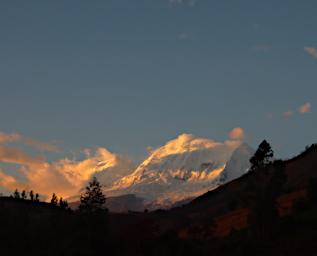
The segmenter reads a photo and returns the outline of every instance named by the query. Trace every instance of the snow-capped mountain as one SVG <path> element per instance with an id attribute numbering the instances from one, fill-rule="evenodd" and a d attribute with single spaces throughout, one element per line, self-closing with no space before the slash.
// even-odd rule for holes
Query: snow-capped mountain
<path id="1" fill-rule="evenodd" d="M 182 134 L 175 139 L 170 141 L 163 146 L 157 149 L 152 151 L 147 159 L 137 167 L 135 171 L 114 183 L 111 187 L 107 186 L 105 190 L 108 195 L 115 196 L 126 194 L 134 194 L 145 199 L 147 203 L 154 205 L 167 206 L 184 199 L 195 197 L 215 188 L 220 184 L 227 182 L 230 178 L 237 177 L 244 172 L 248 167 L 245 160 L 250 157 L 251 150 L 244 144 L 239 141 L 226 141 L 222 143 L 203 138 L 199 138 L 189 134 Z M 227 175 L 221 175 L 226 170 Z M 239 159 L 241 156 L 242 162 Z"/>
<path id="2" fill-rule="evenodd" d="M 253 155 L 255 151 L 248 144 L 244 143 L 243 143 L 234 151 L 223 172 L 221 173 L 220 180 L 221 183 L 226 183 L 235 179 L 241 176 L 246 173 L 249 169 L 250 168 L 250 164 L 249 160 Z"/>

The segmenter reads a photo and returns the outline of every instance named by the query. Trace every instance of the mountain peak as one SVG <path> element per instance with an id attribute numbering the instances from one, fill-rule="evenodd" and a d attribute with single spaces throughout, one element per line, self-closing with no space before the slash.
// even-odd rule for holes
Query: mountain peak
<path id="1" fill-rule="evenodd" d="M 232 141 L 218 142 L 210 139 L 197 137 L 191 134 L 184 133 L 169 141 L 164 145 L 150 152 L 148 158 L 143 161 L 133 173 L 124 177 L 114 184 L 114 186 L 107 191 L 108 194 L 115 195 L 133 193 L 150 201 L 171 202 L 197 196 L 207 191 L 215 188 L 219 183 L 219 178 L 235 150 L 239 148 L 247 150 L 248 145 L 240 145 L 241 141 Z"/>
<path id="2" fill-rule="evenodd" d="M 180 135 L 176 138 L 169 141 L 164 145 L 153 151 L 152 152 L 152 156 L 163 157 L 169 155 L 182 153 L 186 152 L 190 152 L 201 149 L 202 148 L 211 148 L 216 146 L 220 144 L 212 140 L 204 138 L 200 138 L 190 134 L 185 133 Z"/>

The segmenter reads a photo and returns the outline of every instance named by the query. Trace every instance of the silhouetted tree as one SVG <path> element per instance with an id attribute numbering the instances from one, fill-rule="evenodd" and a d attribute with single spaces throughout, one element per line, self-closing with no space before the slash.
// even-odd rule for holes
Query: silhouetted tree
<path id="1" fill-rule="evenodd" d="M 35 195 L 35 199 L 34 200 L 35 202 L 39 202 L 40 201 L 39 198 L 39 194 L 37 192 Z"/>
<path id="2" fill-rule="evenodd" d="M 29 192 L 29 194 L 30 200 L 33 201 L 34 201 L 34 194 L 32 190 Z"/>
<path id="3" fill-rule="evenodd" d="M 14 193 L 13 192 L 13 197 L 16 199 L 20 199 L 21 198 L 20 193 L 17 189 L 16 189 Z"/>
<path id="4" fill-rule="evenodd" d="M 62 196 L 59 201 L 59 206 L 63 209 L 68 209 L 68 202 L 65 200 L 63 200 Z"/>
<path id="5" fill-rule="evenodd" d="M 24 189 L 21 193 L 21 199 L 26 200 L 27 199 L 27 195 L 25 190 Z"/>
<path id="6" fill-rule="evenodd" d="M 251 166 L 250 170 L 253 171 L 256 169 L 263 167 L 264 167 L 272 162 L 274 154 L 274 153 L 269 143 L 265 140 L 259 145 L 259 146 L 253 157 L 250 160 Z"/>
<path id="7" fill-rule="evenodd" d="M 79 210 L 85 212 L 96 212 L 104 209 L 104 205 L 106 201 L 106 197 L 105 196 L 102 192 L 102 190 L 101 186 L 96 177 L 93 178 L 93 179 L 86 188 L 86 189 L 85 193 L 81 195 L 80 199 L 80 203 Z"/>
<path id="8" fill-rule="evenodd" d="M 50 203 L 55 206 L 57 206 L 58 202 L 58 199 L 55 193 L 53 193 L 52 196 Z"/>

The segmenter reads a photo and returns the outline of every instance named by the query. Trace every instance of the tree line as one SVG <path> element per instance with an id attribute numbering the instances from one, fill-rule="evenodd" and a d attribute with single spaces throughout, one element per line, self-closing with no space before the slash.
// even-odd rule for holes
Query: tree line
<path id="1" fill-rule="evenodd" d="M 84 213 L 88 213 L 107 212 L 107 209 L 105 208 L 106 196 L 103 194 L 101 185 L 100 184 L 96 177 L 93 177 L 92 181 L 87 185 L 84 193 L 80 197 L 80 204 L 78 210 Z M 10 197 L 20 200 L 29 200 L 32 202 L 40 202 L 40 196 L 38 193 L 34 193 L 32 189 L 28 192 L 25 190 L 19 192 L 17 188 Z M 67 200 L 64 200 L 63 197 L 59 197 L 54 193 L 53 193 L 49 204 L 55 207 L 59 207 L 63 209 L 70 210 Z"/>

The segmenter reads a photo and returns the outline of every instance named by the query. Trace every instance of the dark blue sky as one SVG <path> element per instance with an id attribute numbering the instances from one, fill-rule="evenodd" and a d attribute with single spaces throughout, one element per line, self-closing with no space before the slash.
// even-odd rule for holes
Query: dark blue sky
<path id="1" fill-rule="evenodd" d="M 234 127 L 242 127 L 251 145 L 255 146 L 264 138 L 269 139 L 279 156 L 288 157 L 300 152 L 307 144 L 317 142 L 317 118 L 314 108 L 317 97 L 317 0 L 261 1 L 164 0 L 50 1 L 21 1 L 7 0 L 0 3 L 0 115 L 1 121 L 0 130 L 6 132 L 18 132 L 30 137 L 46 141 L 58 141 L 65 152 L 75 151 L 96 145 L 106 147 L 112 151 L 142 158 L 147 146 L 157 146 L 184 132 L 217 140 L 225 140 L 229 131 Z M 300 114 L 296 110 L 305 103 L 311 103 L 310 113 Z M 290 110 L 294 114 L 287 119 L 282 115 Z"/>

